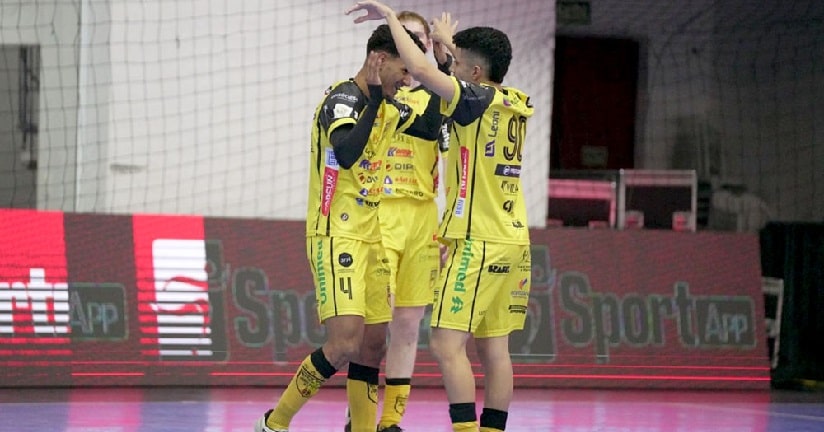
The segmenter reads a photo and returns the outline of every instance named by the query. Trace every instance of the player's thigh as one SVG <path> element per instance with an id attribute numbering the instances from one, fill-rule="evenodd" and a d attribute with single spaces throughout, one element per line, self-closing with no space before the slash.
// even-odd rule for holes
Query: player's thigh
<path id="1" fill-rule="evenodd" d="M 366 320 L 370 319 L 367 304 L 370 299 L 370 289 L 375 289 L 376 280 L 384 278 L 383 291 L 385 295 L 387 280 L 383 264 L 382 248 L 375 249 L 375 243 L 368 243 L 357 240 L 341 237 L 312 236 L 307 238 L 306 247 L 315 286 L 315 292 L 318 305 L 318 316 L 322 322 L 331 316 L 348 315 L 362 315 Z"/>
<path id="2" fill-rule="evenodd" d="M 374 324 L 387 323 L 391 321 L 392 313 L 392 309 L 390 285 L 390 277 L 391 273 L 384 247 L 380 242 L 368 244 L 368 254 L 366 278 L 365 319 L 365 324 Z"/>
<path id="3" fill-rule="evenodd" d="M 487 251 L 487 242 L 468 239 L 452 240 L 448 245 L 449 251 L 446 264 L 436 285 L 431 324 L 432 328 L 444 328 L 472 332 L 483 318 L 489 303 L 493 298 L 484 292 L 495 288 L 496 278 L 490 278 L 486 273 L 487 263 L 498 262 L 498 257 L 488 253 L 494 251 Z"/>
<path id="4" fill-rule="evenodd" d="M 436 237 L 437 223 L 437 205 L 433 202 L 417 206 L 416 211 L 412 213 L 417 216 L 407 224 L 407 230 L 406 247 L 403 251 L 395 277 L 395 305 L 408 307 L 429 305 L 432 301 L 434 284 L 439 274 L 440 260 L 440 253 L 439 244 Z"/>
<path id="5" fill-rule="evenodd" d="M 420 200 L 409 198 L 384 199 L 379 208 L 383 243 L 386 248 L 392 270 L 391 285 L 395 305 L 404 306 L 423 306 L 431 303 L 431 288 L 437 273 L 437 244 L 436 235 L 438 227 L 438 215 L 437 205 L 434 200 Z"/>
<path id="6" fill-rule="evenodd" d="M 513 331 L 523 329 L 528 308 L 531 277 L 531 262 L 529 245 L 488 244 L 487 249 L 495 248 L 497 252 L 498 261 L 487 266 L 484 278 L 488 280 L 492 289 L 484 290 L 481 295 L 490 297 L 481 301 L 489 305 L 474 332 L 475 338 L 486 338 L 507 335 Z"/>

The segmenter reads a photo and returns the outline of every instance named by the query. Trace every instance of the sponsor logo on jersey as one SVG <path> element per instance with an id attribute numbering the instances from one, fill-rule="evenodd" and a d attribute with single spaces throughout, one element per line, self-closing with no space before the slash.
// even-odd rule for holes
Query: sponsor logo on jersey
<path id="1" fill-rule="evenodd" d="M 387 156 L 391 157 L 395 157 L 412 158 L 413 156 L 413 150 L 395 147 L 394 146 L 389 148 L 387 152 Z"/>
<path id="2" fill-rule="evenodd" d="M 389 171 L 397 170 L 400 171 L 410 171 L 414 170 L 414 164 L 410 163 L 396 163 L 392 164 L 386 164 L 386 170 Z"/>
<path id="3" fill-rule="evenodd" d="M 490 132 L 486 135 L 491 138 L 492 138 L 496 137 L 498 132 L 500 119 L 501 115 L 499 111 L 493 111 L 492 116 L 492 120 L 490 128 Z"/>
<path id="4" fill-rule="evenodd" d="M 336 188 L 339 170 L 339 166 L 336 160 L 333 149 L 327 147 L 326 152 L 326 162 L 322 178 L 321 205 L 321 212 L 323 216 L 328 216 L 330 211 L 331 204 Z"/>
<path id="5" fill-rule="evenodd" d="M 346 252 L 339 254 L 338 260 L 339 264 L 344 267 L 350 267 L 353 263 L 353 259 L 352 255 Z"/>
<path id="6" fill-rule="evenodd" d="M 343 104 L 335 104 L 333 110 L 333 118 L 336 119 L 349 117 L 353 114 L 353 109 L 351 106 Z"/>
<path id="7" fill-rule="evenodd" d="M 495 154 L 495 142 L 494 140 L 485 144 L 485 153 L 484 153 L 486 157 L 493 157 Z"/>
<path id="8" fill-rule="evenodd" d="M 335 93 L 330 96 L 330 99 L 338 99 L 346 101 L 351 103 L 355 103 L 359 100 L 357 96 L 345 93 Z"/>
<path id="9" fill-rule="evenodd" d="M 496 264 L 492 264 L 488 266 L 488 272 L 492 274 L 508 274 L 510 271 L 510 264 L 506 264 L 498 263 Z"/>
<path id="10" fill-rule="evenodd" d="M 521 165 L 511 165 L 499 164 L 496 165 L 495 174 L 499 176 L 519 178 L 521 171 Z"/>
<path id="11" fill-rule="evenodd" d="M 460 149 L 460 162 L 461 168 L 458 198 L 455 207 L 454 215 L 457 217 L 463 217 L 465 213 L 465 204 L 467 195 L 469 162 L 469 149 L 463 145 Z"/>
<path id="12" fill-rule="evenodd" d="M 501 189 L 503 193 L 509 195 L 513 195 L 518 193 L 520 189 L 518 182 L 509 180 L 503 180 L 501 183 Z"/>
<path id="13" fill-rule="evenodd" d="M 512 213 L 514 205 L 514 201 L 512 200 L 507 200 L 503 203 L 502 208 L 508 213 Z"/>
<path id="14" fill-rule="evenodd" d="M 367 159 L 364 159 L 358 164 L 359 168 L 369 171 L 375 171 L 379 170 L 382 164 L 382 160 L 375 161 L 373 162 Z"/>

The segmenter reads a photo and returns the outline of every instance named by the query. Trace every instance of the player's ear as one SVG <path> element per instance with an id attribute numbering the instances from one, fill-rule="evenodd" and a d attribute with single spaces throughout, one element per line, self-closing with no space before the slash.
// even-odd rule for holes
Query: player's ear
<path id="1" fill-rule="evenodd" d="M 474 65 L 473 68 L 472 72 L 472 76 L 476 82 L 480 82 L 482 80 L 483 76 L 483 70 L 482 66 L 478 65 Z"/>

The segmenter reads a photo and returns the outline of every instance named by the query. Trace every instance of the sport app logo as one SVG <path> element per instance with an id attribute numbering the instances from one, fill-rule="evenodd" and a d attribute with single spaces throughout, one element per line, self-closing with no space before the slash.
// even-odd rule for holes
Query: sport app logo
<path id="1" fill-rule="evenodd" d="M 59 212 L 42 212 L 23 210 L 0 211 L 0 359 L 9 356 L 71 356 L 69 292 L 63 226 L 63 215 Z"/>

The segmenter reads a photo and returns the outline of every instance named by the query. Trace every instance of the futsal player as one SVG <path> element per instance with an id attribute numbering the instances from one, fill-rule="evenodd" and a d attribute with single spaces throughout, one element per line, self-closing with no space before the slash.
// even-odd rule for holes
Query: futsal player
<path id="1" fill-rule="evenodd" d="M 329 378 L 348 364 L 346 388 L 353 432 L 374 432 L 376 424 L 378 369 L 385 352 L 386 327 L 391 318 L 391 310 L 386 259 L 383 251 L 377 214 L 381 196 L 381 179 L 385 168 L 381 160 L 396 130 L 419 130 L 423 135 L 432 128 L 428 122 L 440 122 L 440 117 L 415 116 L 409 108 L 391 99 L 397 89 L 408 83 L 409 74 L 400 58 L 388 27 L 382 24 L 371 35 L 367 44 L 367 58 L 355 77 L 336 83 L 329 88 L 315 111 L 311 135 L 310 185 L 306 226 L 306 249 L 314 279 L 319 318 L 326 328 L 327 342 L 304 359 L 274 408 L 266 412 L 254 425 L 255 432 L 282 432 L 287 430 L 295 415 Z M 422 45 L 415 35 L 410 35 L 415 49 L 424 50 Z"/>
<path id="2" fill-rule="evenodd" d="M 488 27 L 474 27 L 455 33 L 451 40 L 454 44 L 454 77 L 441 72 L 417 51 L 392 9 L 378 1 L 361 1 L 346 12 L 366 11 L 354 21 L 387 20 L 401 56 L 413 77 L 442 98 L 441 112 L 453 120 L 447 162 L 447 207 L 440 225 L 440 237 L 448 243 L 449 257 L 438 283 L 432 317 L 430 346 L 442 373 L 448 400 L 453 431 L 478 431 L 474 376 L 466 351 L 467 338 L 473 336 L 485 374 L 484 407 L 480 417 L 480 431 L 504 431 L 513 391 L 513 375 L 508 343 L 509 333 L 523 328 L 527 309 L 531 267 L 526 212 L 520 180 L 522 156 L 527 120 L 534 114 L 528 96 L 519 90 L 501 85 L 512 58 L 510 41 L 502 31 Z M 444 36 L 452 18 L 446 14 L 433 22 L 435 41 L 450 41 Z"/>
<path id="3" fill-rule="evenodd" d="M 384 156 L 387 172 L 381 180 L 383 195 L 379 209 L 380 228 L 390 271 L 390 282 L 394 309 L 389 328 L 389 341 L 386 354 L 384 398 L 377 430 L 384 432 L 399 432 L 411 390 L 411 381 L 417 353 L 420 327 L 426 306 L 432 303 L 434 286 L 440 269 L 440 246 L 437 240 L 438 214 L 436 199 L 439 179 L 439 159 L 448 144 L 445 128 L 433 121 L 431 135 L 438 135 L 438 139 L 423 139 L 405 132 L 396 132 Z M 427 52 L 433 50 L 440 69 L 447 70 L 452 60 L 440 44 L 433 46 L 428 21 L 416 12 L 404 11 L 397 15 L 403 26 L 421 40 Z M 412 79 L 409 86 L 402 87 L 395 95 L 396 100 L 409 106 L 415 112 L 441 118 L 439 104 L 432 103 L 432 93 Z M 348 432 L 352 429 L 348 423 L 343 431 Z"/>

